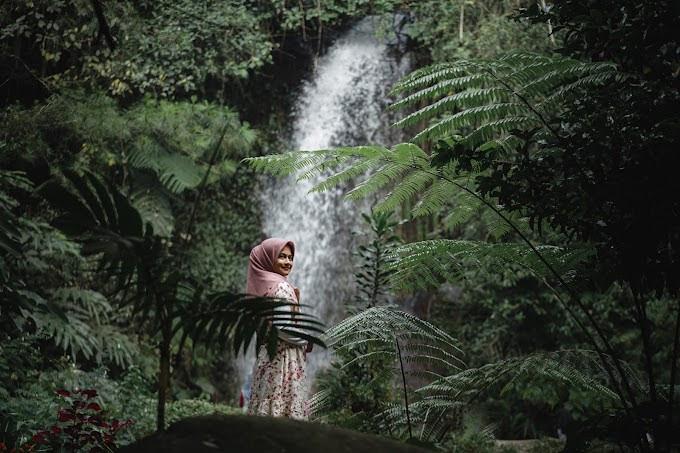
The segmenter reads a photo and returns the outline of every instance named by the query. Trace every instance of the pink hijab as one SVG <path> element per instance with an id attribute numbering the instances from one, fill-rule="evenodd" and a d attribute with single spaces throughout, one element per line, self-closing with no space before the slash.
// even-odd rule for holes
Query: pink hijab
<path id="1" fill-rule="evenodd" d="M 279 238 L 270 238 L 263 241 L 252 249 L 250 253 L 248 270 L 247 275 L 247 286 L 246 293 L 255 296 L 260 296 L 271 295 L 271 289 L 275 288 L 280 282 L 287 282 L 287 278 L 275 272 L 274 271 L 273 265 L 282 249 L 287 245 L 290 247 L 293 255 L 295 254 L 295 247 L 292 241 Z"/>

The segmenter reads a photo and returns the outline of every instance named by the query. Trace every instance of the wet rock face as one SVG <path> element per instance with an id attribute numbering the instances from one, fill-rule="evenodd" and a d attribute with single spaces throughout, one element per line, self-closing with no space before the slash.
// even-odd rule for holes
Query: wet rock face
<path id="1" fill-rule="evenodd" d="M 211 415 L 184 419 L 170 426 L 166 432 L 152 435 L 118 451 L 126 453 L 214 453 L 219 452 L 258 453 L 422 453 L 429 451 L 417 447 L 393 441 L 376 436 L 314 423 L 302 422 L 283 418 Z"/>

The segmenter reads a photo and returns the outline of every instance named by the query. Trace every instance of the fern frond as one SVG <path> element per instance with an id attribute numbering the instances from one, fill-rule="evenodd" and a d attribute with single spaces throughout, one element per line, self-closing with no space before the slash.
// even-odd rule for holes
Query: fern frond
<path id="1" fill-rule="evenodd" d="M 315 393 L 308 401 L 309 406 L 309 412 L 311 416 L 317 415 L 323 412 L 331 403 L 330 399 L 332 395 L 331 391 L 327 389 Z"/>
<path id="2" fill-rule="evenodd" d="M 394 86 L 391 92 L 393 95 L 408 91 L 417 90 L 441 81 L 466 75 L 471 72 L 471 68 L 477 68 L 479 64 L 470 60 L 459 60 L 453 63 L 441 63 L 429 67 L 421 68 L 408 75 L 396 84 Z"/>
<path id="3" fill-rule="evenodd" d="M 400 163 L 390 162 L 386 162 L 376 171 L 368 176 L 362 181 L 356 184 L 356 186 L 347 192 L 345 196 L 349 200 L 358 200 L 376 193 L 386 186 L 392 184 L 409 172 L 409 168 Z"/>
<path id="4" fill-rule="evenodd" d="M 469 88 L 457 93 L 447 96 L 408 115 L 394 124 L 397 127 L 407 127 L 432 118 L 459 108 L 468 108 L 479 107 L 483 105 L 495 104 L 503 102 L 507 102 L 509 92 L 507 88 L 503 87 L 493 87 L 491 88 Z"/>
<path id="5" fill-rule="evenodd" d="M 509 115 L 514 116 L 528 116 L 532 114 L 529 108 L 523 104 L 518 102 L 501 102 L 491 104 L 473 107 L 466 109 L 452 115 L 448 116 L 423 130 L 413 137 L 413 142 L 421 142 L 427 139 L 444 138 L 459 130 L 492 121 L 500 120 Z M 417 118 L 418 111 L 413 114 Z"/>
<path id="6" fill-rule="evenodd" d="M 401 245 L 394 250 L 394 254 L 390 257 L 389 266 L 392 271 L 391 282 L 396 288 L 405 289 L 420 288 L 439 284 L 445 281 L 455 282 L 459 275 L 460 267 L 463 263 L 470 265 L 491 259 L 500 266 L 512 263 L 520 265 L 534 273 L 538 278 L 548 278 L 552 275 L 546 264 L 522 243 L 493 243 L 459 240 L 430 240 Z M 536 247 L 552 267 L 560 274 L 565 274 L 592 256 L 593 252 L 591 248 L 581 248 L 567 249 L 555 246 L 541 245 Z"/>
<path id="7" fill-rule="evenodd" d="M 462 225 L 483 209 L 483 205 L 481 201 L 467 192 L 460 190 L 458 190 L 454 195 L 451 201 L 453 205 L 449 212 L 443 220 L 444 225 L 448 228 L 452 229 Z"/>
<path id="8" fill-rule="evenodd" d="M 387 194 L 384 199 L 379 202 L 374 208 L 375 211 L 384 213 L 393 211 L 394 209 L 410 200 L 414 199 L 434 181 L 435 177 L 433 174 L 416 170 L 412 172 L 407 176 Z"/>
<path id="9" fill-rule="evenodd" d="M 454 78 L 441 81 L 432 86 L 420 90 L 398 101 L 390 106 L 391 109 L 396 109 L 417 103 L 423 100 L 436 98 L 444 95 L 448 95 L 454 90 L 476 88 L 481 88 L 493 80 L 488 74 L 482 73 L 478 73 Z"/>
<path id="10" fill-rule="evenodd" d="M 520 378 L 524 381 L 540 378 L 556 381 L 569 386 L 576 386 L 596 393 L 613 401 L 617 399 L 617 395 L 612 389 L 607 375 L 600 367 L 595 354 L 591 351 L 572 350 L 547 353 L 537 353 L 524 357 L 512 358 L 479 367 L 464 370 L 436 381 L 417 390 L 427 405 L 429 400 L 438 404 L 443 401 L 460 402 L 468 402 L 482 393 L 507 390 L 513 381 Z"/>
<path id="11" fill-rule="evenodd" d="M 465 365 L 462 359 L 463 352 L 458 348 L 456 340 L 447 333 L 427 322 L 407 313 L 386 307 L 374 307 L 348 318 L 327 330 L 324 336 L 328 344 L 337 348 L 355 348 L 360 344 L 370 345 L 366 352 L 358 355 L 354 360 L 363 360 L 373 355 L 383 355 L 396 357 L 395 340 L 399 341 L 403 356 L 406 361 L 416 362 L 435 367 L 442 366 L 446 369 L 459 369 Z"/>
<path id="12" fill-rule="evenodd" d="M 331 152 L 327 150 L 318 150 L 316 151 L 307 151 L 291 152 L 254 157 L 243 159 L 243 161 L 249 165 L 255 170 L 268 173 L 279 176 L 286 176 L 310 167 L 316 166 L 322 163 L 335 164 L 335 161 L 340 158 L 339 154 L 335 155 Z"/>
<path id="13" fill-rule="evenodd" d="M 545 119 L 559 114 L 561 110 L 560 102 L 567 96 L 577 93 L 581 88 L 606 84 L 624 78 L 616 70 L 616 66 L 610 63 L 588 63 L 566 58 L 519 52 L 514 52 L 493 60 L 480 60 L 462 59 L 452 63 L 423 68 L 403 79 L 395 88 L 395 92 L 404 93 L 405 97 L 394 104 L 393 108 L 398 109 L 428 101 L 428 104 L 411 113 L 395 124 L 400 127 L 412 126 L 423 121 L 434 120 L 433 124 L 413 137 L 413 141 L 434 140 L 474 128 L 473 135 L 466 141 L 472 148 L 497 139 L 500 134 L 515 129 L 528 130 L 538 125 L 544 126 Z"/>

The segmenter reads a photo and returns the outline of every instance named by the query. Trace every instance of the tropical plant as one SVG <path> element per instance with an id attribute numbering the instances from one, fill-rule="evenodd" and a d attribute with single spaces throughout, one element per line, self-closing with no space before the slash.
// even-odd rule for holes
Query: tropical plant
<path id="1" fill-rule="evenodd" d="M 160 334 L 159 350 L 158 431 L 165 428 L 165 406 L 170 379 L 171 345 L 174 337 L 181 332 L 180 350 L 187 337 L 212 344 L 233 344 L 237 352 L 241 346 L 247 347 L 253 335 L 257 335 L 259 342 L 266 343 L 269 352 L 275 351 L 279 330 L 286 332 L 291 326 L 303 331 L 295 334 L 323 346 L 323 342 L 306 332 L 322 332 L 320 323 L 311 315 L 297 314 L 294 321 L 289 312 L 280 308 L 287 306 L 289 302 L 247 297 L 232 293 L 204 294 L 202 289 L 185 276 L 179 263 L 184 249 L 175 248 L 162 238 L 154 234 L 151 224 L 143 225 L 140 214 L 117 188 L 90 173 L 82 176 L 72 171 L 64 171 L 65 181 L 53 179 L 43 184 L 39 190 L 62 214 L 55 222 L 59 227 L 84 243 L 83 253 L 97 255 L 101 271 L 115 281 L 117 290 L 122 292 L 121 304 L 130 306 L 143 322 L 148 322 L 152 332 Z M 183 246 L 181 235 L 176 243 Z M 207 180 L 207 172 L 202 183 Z"/>
<path id="2" fill-rule="evenodd" d="M 360 363 L 369 360 L 377 361 L 376 365 L 398 373 L 403 394 L 403 405 L 395 404 L 404 414 L 409 438 L 413 438 L 413 424 L 418 420 L 412 419 L 411 410 L 413 405 L 409 403 L 409 386 L 407 382 L 407 376 L 425 377 L 444 376 L 455 370 L 461 370 L 465 365 L 461 358 L 463 354 L 454 338 L 432 325 L 414 316 L 390 307 L 372 307 L 348 318 L 327 330 L 325 337 L 328 344 L 339 351 L 352 351 L 351 360 L 345 362 L 342 367 L 350 367 L 355 362 Z M 319 408 L 328 403 L 329 393 L 323 392 L 316 395 L 314 401 Z M 384 420 L 389 411 L 374 414 L 375 419 Z M 391 430 L 390 424 L 378 423 L 381 428 Z"/>
<path id="3" fill-rule="evenodd" d="M 570 111 L 571 102 L 587 90 L 623 82 L 625 78 L 611 63 L 585 63 L 567 58 L 515 53 L 490 61 L 460 60 L 414 71 L 396 86 L 395 92 L 406 94 L 394 107 L 401 108 L 416 104 L 420 107 L 397 122 L 397 126 L 410 127 L 426 122 L 426 127 L 412 138 L 414 142 L 435 143 L 430 155 L 414 143 L 399 144 L 389 150 L 378 145 L 292 153 L 248 159 L 254 168 L 285 175 L 303 169 L 302 179 L 332 168 L 336 172 L 312 190 L 320 190 L 362 177 L 347 194 L 348 199 L 357 199 L 390 186 L 391 190 L 376 207 L 377 211 L 390 209 L 409 200 L 418 200 L 411 212 L 413 216 L 453 212 L 460 209 L 470 212 L 482 207 L 495 215 L 520 242 L 516 244 L 456 242 L 406 245 L 402 257 L 407 262 L 413 258 L 408 247 L 423 247 L 430 265 L 434 262 L 448 270 L 464 250 L 466 257 L 491 256 L 508 259 L 529 269 L 553 289 L 562 307 L 581 330 L 599 357 L 622 411 L 635 421 L 637 432 L 636 442 L 643 449 L 651 448 L 644 432 L 650 424 L 660 429 L 658 416 L 647 417 L 642 411 L 638 398 L 648 398 L 649 387 L 635 387 L 601 325 L 592 315 L 578 295 L 577 288 L 568 282 L 576 270 L 570 265 L 593 255 L 590 251 L 538 246 L 529 237 L 530 229 L 539 232 L 549 224 L 556 230 L 569 231 L 559 219 L 547 217 L 520 203 L 516 203 L 504 191 L 503 181 L 516 162 L 539 160 L 569 149 L 570 143 L 563 138 L 560 116 Z M 569 220 L 582 221 L 576 214 Z M 530 181 L 532 175 L 521 175 Z"/>
<path id="4" fill-rule="evenodd" d="M 390 276 L 392 272 L 389 268 L 389 259 L 400 240 L 394 233 L 394 228 L 398 225 L 393 219 L 393 212 L 372 212 L 368 214 L 362 214 L 365 225 L 370 229 L 371 238 L 368 243 L 358 247 L 356 254 L 357 260 L 355 278 L 358 290 L 356 303 L 351 307 L 359 310 L 383 305 L 387 302 Z"/>
<path id="5" fill-rule="evenodd" d="M 321 371 L 316 380 L 318 391 L 312 398 L 312 411 L 314 415 L 333 424 L 359 430 L 378 433 L 382 430 L 375 418 L 385 404 L 394 399 L 392 388 L 394 362 L 392 357 L 384 356 L 378 357 L 372 354 L 383 348 L 367 344 L 359 344 L 334 349 L 334 356 L 329 369 Z M 362 215 L 366 232 L 356 231 L 355 235 L 367 235 L 364 244 L 360 245 L 355 253 L 357 295 L 356 300 L 347 303 L 347 312 L 352 314 L 374 307 L 385 307 L 393 296 L 389 293 L 388 280 L 391 273 L 388 269 L 387 258 L 400 239 L 393 233 L 397 223 L 392 220 L 393 213 L 371 213 Z M 371 356 L 374 360 L 362 360 L 367 356 Z"/>
<path id="6" fill-rule="evenodd" d="M 73 391 L 60 389 L 56 392 L 64 399 L 67 406 L 60 408 L 57 415 L 57 422 L 49 428 L 37 432 L 28 443 L 18 446 L 18 451 L 31 451 L 37 448 L 47 447 L 52 450 L 91 451 L 113 451 L 117 447 L 116 436 L 132 424 L 132 420 L 107 420 L 102 413 L 102 407 L 93 400 L 97 395 L 97 391 L 93 389 L 80 389 Z"/>
<path id="7" fill-rule="evenodd" d="M 23 172 L 1 172 L 1 207 L 4 211 L 3 225 L 4 249 L 1 257 L 0 266 L 3 270 L 2 310 L 0 317 L 7 333 L 14 335 L 18 332 L 47 334 L 56 346 L 73 357 L 79 356 L 100 363 L 111 363 L 123 367 L 132 363 L 137 351 L 136 345 L 129 333 L 117 325 L 117 319 L 107 298 L 98 291 L 85 289 L 74 286 L 64 286 L 79 271 L 87 267 L 80 254 L 79 246 L 65 237 L 62 233 L 42 221 L 15 213 L 19 204 L 18 199 L 33 191 L 33 185 Z"/>

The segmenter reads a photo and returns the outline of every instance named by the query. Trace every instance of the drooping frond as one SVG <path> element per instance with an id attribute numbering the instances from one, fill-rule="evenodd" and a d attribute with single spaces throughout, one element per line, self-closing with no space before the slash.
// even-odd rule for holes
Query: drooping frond
<path id="1" fill-rule="evenodd" d="M 315 393 L 309 400 L 309 412 L 312 417 L 323 412 L 330 404 L 330 400 L 332 393 L 330 389 L 325 389 Z"/>
<path id="2" fill-rule="evenodd" d="M 409 404 L 409 416 L 412 424 L 420 425 L 419 438 L 424 441 L 436 440 L 453 427 L 458 426 L 461 420 L 460 415 L 475 400 L 485 395 L 509 392 L 515 383 L 520 382 L 525 386 L 537 380 L 544 386 L 546 381 L 568 387 L 577 387 L 594 393 L 600 397 L 613 403 L 618 399 L 606 372 L 594 351 L 578 350 L 567 350 L 547 353 L 538 353 L 523 357 L 510 358 L 476 368 L 465 369 L 448 376 L 437 379 L 415 391 L 416 400 Z M 376 416 L 387 426 L 396 427 L 407 427 L 407 419 L 405 406 L 394 404 Z M 631 368 L 622 364 L 631 382 L 636 383 L 636 391 L 644 392 L 638 377 Z M 493 426 L 484 428 L 491 434 Z"/>
<path id="3" fill-rule="evenodd" d="M 418 108 L 397 122 L 395 126 L 404 127 L 428 121 L 430 125 L 414 136 L 413 141 L 434 140 L 461 133 L 467 135 L 464 142 L 475 149 L 493 140 L 503 139 L 512 131 L 546 127 L 546 122 L 557 116 L 561 111 L 559 102 L 578 93 L 581 88 L 602 85 L 622 78 L 612 63 L 587 63 L 567 58 L 516 52 L 491 61 L 462 59 L 449 63 L 421 69 L 403 79 L 395 88 L 395 92 L 404 94 L 404 98 L 394 104 L 393 108 L 403 108 L 416 104 Z"/>
<path id="4" fill-rule="evenodd" d="M 58 210 L 61 215 L 56 220 L 57 227 L 69 235 L 77 238 L 83 242 L 83 254 L 88 255 L 101 254 L 100 266 L 115 276 L 122 282 L 135 272 L 142 258 L 146 256 L 146 249 L 148 240 L 140 213 L 117 188 L 90 173 L 80 175 L 72 171 L 64 171 L 67 182 L 54 178 L 39 186 L 39 193 Z"/>
<path id="5" fill-rule="evenodd" d="M 476 368 L 471 368 L 440 379 L 417 390 L 422 397 L 423 401 L 468 403 L 485 392 L 506 392 L 515 380 L 521 379 L 525 382 L 540 378 L 562 383 L 563 385 L 579 387 L 596 393 L 613 401 L 617 399 L 617 394 L 612 388 L 612 384 L 597 357 L 595 351 L 569 350 L 546 353 L 538 353 L 523 357 L 512 358 L 489 364 Z M 629 373 L 633 373 L 630 368 L 626 368 Z"/>
<path id="6" fill-rule="evenodd" d="M 250 296 L 225 292 L 208 295 L 208 300 L 194 309 L 194 315 L 180 319 L 174 330 L 182 329 L 196 342 L 224 346 L 231 343 L 235 353 L 246 350 L 254 337 L 258 344 L 266 345 L 270 358 L 274 356 L 279 338 L 279 332 L 311 342 L 325 348 L 325 344 L 319 337 L 324 331 L 324 324 L 313 315 L 305 313 L 305 305 L 299 306 L 285 300 Z M 301 309 L 298 313 L 290 308 L 294 305 Z"/>
<path id="7" fill-rule="evenodd" d="M 362 354 L 358 354 L 354 360 L 364 360 L 373 355 L 388 356 L 397 358 L 397 349 L 401 350 L 402 360 L 408 363 L 417 364 L 424 369 L 411 371 L 421 371 L 425 370 L 426 374 L 439 375 L 441 370 L 450 369 L 460 369 L 465 366 L 462 359 L 463 353 L 458 347 L 456 340 L 444 331 L 413 315 L 389 307 L 374 307 L 347 318 L 326 331 L 325 336 L 326 343 L 336 348 L 354 348 L 359 345 L 371 346 Z"/>
<path id="8" fill-rule="evenodd" d="M 460 274 L 461 266 L 465 265 L 469 266 L 491 259 L 499 265 L 518 264 L 534 273 L 539 278 L 551 278 L 552 274 L 542 259 L 523 243 L 494 243 L 460 240 L 441 240 L 416 242 L 402 245 L 396 248 L 390 262 L 392 284 L 398 288 L 407 289 L 436 286 L 445 281 L 456 281 Z M 592 255 L 592 248 L 580 248 L 568 249 L 554 246 L 542 245 L 536 247 L 548 264 L 563 277 Z"/>

